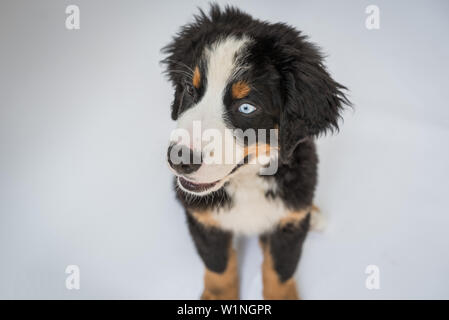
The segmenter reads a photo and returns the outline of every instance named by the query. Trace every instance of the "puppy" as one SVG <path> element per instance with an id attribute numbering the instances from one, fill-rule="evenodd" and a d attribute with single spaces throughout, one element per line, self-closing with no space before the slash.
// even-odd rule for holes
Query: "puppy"
<path id="1" fill-rule="evenodd" d="M 314 193 L 317 182 L 317 157 L 314 139 L 327 131 L 338 130 L 338 123 L 343 107 L 350 104 L 344 93 L 345 87 L 334 81 L 326 70 L 319 49 L 297 30 L 285 24 L 262 22 L 233 7 L 221 8 L 213 4 L 208 15 L 201 11 L 194 22 L 186 25 L 162 51 L 167 56 L 163 61 L 169 79 L 174 87 L 174 98 L 171 108 L 171 118 L 177 121 L 177 131 L 182 133 L 171 137 L 168 152 L 168 163 L 175 176 L 175 187 L 177 198 L 185 208 L 188 226 L 198 253 L 205 265 L 203 299 L 239 299 L 237 257 L 232 239 L 237 235 L 259 235 L 264 257 L 262 268 L 263 280 L 263 295 L 265 299 L 298 299 L 298 294 L 293 276 L 300 258 L 303 242 L 310 227 Z"/>

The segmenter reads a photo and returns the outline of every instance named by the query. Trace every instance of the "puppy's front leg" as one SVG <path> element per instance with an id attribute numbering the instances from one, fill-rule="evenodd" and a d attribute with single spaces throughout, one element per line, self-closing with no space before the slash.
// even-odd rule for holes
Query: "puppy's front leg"
<path id="1" fill-rule="evenodd" d="M 232 247 L 232 233 L 221 230 L 208 212 L 192 213 L 187 212 L 187 216 L 188 226 L 198 252 L 206 267 L 204 281 L 204 290 L 201 298 L 208 300 L 230 300 L 239 299 L 239 292 L 237 255 L 235 251 Z"/>
<path id="2" fill-rule="evenodd" d="M 262 268 L 263 282 L 263 293 L 264 299 L 271 300 L 277 299 L 288 300 L 294 300 L 299 299 L 295 280 L 293 276 L 300 258 L 303 243 L 308 231 L 310 222 L 310 213 L 296 212 L 291 214 L 281 221 L 281 222 L 272 233 L 264 235 L 260 238 L 260 241 L 264 256 Z"/>

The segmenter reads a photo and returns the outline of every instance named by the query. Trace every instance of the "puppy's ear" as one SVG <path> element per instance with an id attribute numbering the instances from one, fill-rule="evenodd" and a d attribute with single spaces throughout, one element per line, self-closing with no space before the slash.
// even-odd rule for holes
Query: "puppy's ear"
<path id="1" fill-rule="evenodd" d="M 176 84 L 174 90 L 175 90 L 174 94 L 174 98 L 171 105 L 171 116 L 172 120 L 177 120 L 179 112 L 179 109 L 182 103 L 183 95 L 183 88 L 180 84 Z"/>
<path id="2" fill-rule="evenodd" d="M 195 16 L 195 21 L 182 27 L 178 33 L 169 44 L 161 49 L 161 53 L 166 56 L 161 62 L 162 66 L 165 68 L 164 72 L 172 84 L 175 91 L 174 99 L 172 103 L 171 116 L 173 120 L 177 119 L 180 105 L 182 101 L 184 89 L 184 83 L 192 79 L 194 71 L 194 66 L 197 64 L 202 52 L 202 48 L 204 44 L 203 35 L 211 21 L 201 9 L 199 14 Z"/>
<path id="3" fill-rule="evenodd" d="M 338 130 L 338 123 L 344 105 L 351 105 L 343 92 L 346 88 L 333 80 L 322 64 L 322 58 L 317 48 L 310 43 L 304 41 L 304 38 L 298 38 L 299 44 L 293 48 L 289 47 L 284 48 L 284 58 L 281 70 L 282 81 L 281 83 L 284 94 L 284 103 L 281 109 L 279 126 L 280 136 L 280 158 L 283 163 L 289 163 L 294 151 L 299 144 L 309 138 L 316 137 L 327 132 Z"/>
<path id="4" fill-rule="evenodd" d="M 188 39 L 176 38 L 172 43 L 162 49 L 162 53 L 169 54 L 168 57 L 161 61 L 161 64 L 165 65 L 165 73 L 172 84 L 174 91 L 174 97 L 171 106 L 171 117 L 173 120 L 177 120 L 180 108 L 182 104 L 184 95 L 184 86 L 185 82 L 190 80 L 193 76 L 192 65 L 194 64 L 193 59 L 192 50 L 183 51 L 183 46 L 180 44 L 187 42 L 188 44 Z"/>

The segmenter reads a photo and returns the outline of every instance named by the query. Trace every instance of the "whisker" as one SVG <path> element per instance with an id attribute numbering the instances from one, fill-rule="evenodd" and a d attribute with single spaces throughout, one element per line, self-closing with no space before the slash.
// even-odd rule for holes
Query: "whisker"
<path id="1" fill-rule="evenodd" d="M 178 70 L 168 70 L 167 73 L 171 73 L 170 72 L 181 74 L 189 78 L 189 79 L 193 79 L 193 75 L 187 72 L 188 71 Z"/>
<path id="2" fill-rule="evenodd" d="M 183 62 L 170 59 L 167 61 L 169 61 L 173 63 L 177 64 L 188 69 L 193 75 L 194 71 L 194 70 L 184 63 Z"/>

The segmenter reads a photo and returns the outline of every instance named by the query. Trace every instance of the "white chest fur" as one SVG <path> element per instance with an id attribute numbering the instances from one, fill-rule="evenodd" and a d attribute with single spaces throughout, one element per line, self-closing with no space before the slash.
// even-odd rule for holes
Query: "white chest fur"
<path id="1" fill-rule="evenodd" d="M 275 191 L 275 182 L 270 179 L 266 179 L 257 175 L 254 171 L 249 168 L 243 168 L 243 172 L 232 179 L 226 189 L 229 194 L 232 198 L 233 204 L 231 208 L 222 208 L 213 212 L 213 215 L 223 229 L 235 232 L 235 233 L 248 235 L 259 234 L 272 230 L 282 218 L 288 214 L 287 210 L 281 200 L 266 197 L 266 192 L 270 190 Z"/>

